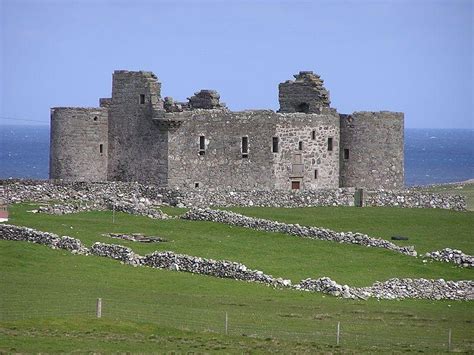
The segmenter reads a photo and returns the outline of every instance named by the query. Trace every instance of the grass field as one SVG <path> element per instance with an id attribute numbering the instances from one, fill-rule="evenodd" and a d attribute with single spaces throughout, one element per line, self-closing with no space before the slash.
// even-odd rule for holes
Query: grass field
<path id="1" fill-rule="evenodd" d="M 0 241 L 0 351 L 42 352 L 77 351 L 220 351 L 238 352 L 291 351 L 414 351 L 439 352 L 447 349 L 448 330 L 452 329 L 454 350 L 474 351 L 473 302 L 460 302 L 412 300 L 396 301 L 352 301 L 312 293 L 273 289 L 262 285 L 148 268 L 134 268 L 109 259 L 89 256 L 79 256 L 29 243 Z M 187 254 L 243 262 L 249 267 L 298 282 L 301 278 L 328 276 L 341 283 L 361 286 L 392 277 L 415 277 L 456 279 L 473 279 L 473 271 L 438 262 L 424 263 L 420 260 L 385 250 L 303 239 L 275 233 L 267 233 L 213 223 L 176 220 L 160 221 L 118 213 L 113 225 L 111 212 L 93 212 L 63 216 L 40 215 L 27 213 L 34 205 L 13 205 L 11 223 L 80 238 L 87 246 L 96 241 L 128 245 L 141 255 L 156 250 L 170 250 Z M 419 252 L 451 246 L 473 253 L 472 235 L 474 214 L 435 210 L 409 210 L 390 208 L 340 208 L 272 209 L 233 209 L 244 214 L 303 224 L 364 232 L 387 239 L 394 234 L 408 235 Z M 107 232 L 137 232 L 164 237 L 169 241 L 161 244 L 138 244 L 100 236 Z M 104 302 L 103 319 L 94 319 L 95 299 L 100 296 Z M 335 346 L 336 322 L 341 322 L 341 345 Z M 226 311 L 228 316 L 228 335 L 224 335 Z"/>

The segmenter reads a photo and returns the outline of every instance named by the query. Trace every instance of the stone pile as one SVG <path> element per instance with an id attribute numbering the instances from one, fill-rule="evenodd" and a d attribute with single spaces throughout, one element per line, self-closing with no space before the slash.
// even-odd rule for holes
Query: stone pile
<path id="1" fill-rule="evenodd" d="M 53 233 L 43 232 L 25 227 L 5 224 L 0 224 L 0 239 L 7 240 L 24 241 L 44 245 L 54 249 L 64 249 L 76 254 L 87 254 L 88 250 L 82 243 L 80 240 L 66 236 L 61 237 Z"/>
<path id="2" fill-rule="evenodd" d="M 474 267 L 474 257 L 470 255 L 465 254 L 460 250 L 446 248 L 439 251 L 435 251 L 424 254 L 426 258 L 430 258 L 441 261 L 454 263 L 462 267 L 466 267 L 470 268 Z"/>
<path id="3" fill-rule="evenodd" d="M 261 271 L 248 269 L 245 265 L 239 263 L 223 260 L 214 260 L 174 253 L 169 251 L 161 252 L 157 251 L 144 257 L 141 264 L 156 268 L 162 268 L 193 273 L 213 276 L 221 278 L 228 278 L 246 281 L 263 283 L 274 286 L 281 287 L 286 287 L 291 286 L 291 281 L 273 277 L 265 274 Z"/>
<path id="4" fill-rule="evenodd" d="M 142 197 L 138 202 L 136 199 L 117 201 L 119 200 L 110 200 L 106 201 L 107 209 L 130 214 L 146 216 L 153 219 L 166 219 L 170 217 L 164 213 L 160 210 L 152 206 L 148 199 Z"/>
<path id="5" fill-rule="evenodd" d="M 140 233 L 134 233 L 130 235 L 126 234 L 109 233 L 107 234 L 103 234 L 103 236 L 110 237 L 112 238 L 126 240 L 135 242 L 150 243 L 155 243 L 164 242 L 168 241 L 166 239 L 154 236 L 146 236 Z"/>
<path id="6" fill-rule="evenodd" d="M 94 255 L 104 257 L 108 257 L 113 259 L 118 260 L 124 263 L 136 266 L 141 264 L 142 257 L 132 251 L 130 248 L 119 245 L 95 242 L 90 249 L 90 253 Z"/>
<path id="7" fill-rule="evenodd" d="M 395 207 L 410 208 L 434 208 L 449 209 L 459 211 L 466 211 L 466 202 L 464 197 L 458 195 L 438 194 L 420 191 L 413 189 L 397 191 L 388 191 L 382 190 L 367 192 L 365 199 L 365 206 L 372 206 Z"/>
<path id="8" fill-rule="evenodd" d="M 340 243 L 357 244 L 368 247 L 375 247 L 387 249 L 411 256 L 418 255 L 412 246 L 398 246 L 389 241 L 377 238 L 370 237 L 362 233 L 344 232 L 337 232 L 327 229 L 312 227 L 301 226 L 297 224 L 287 224 L 269 220 L 244 216 L 233 212 L 227 211 L 207 209 L 192 209 L 182 216 L 183 219 L 203 221 L 210 221 L 270 232 L 276 232 L 288 234 L 295 236 L 313 239 L 332 241 Z"/>
<path id="9" fill-rule="evenodd" d="M 404 299 L 409 298 L 439 300 L 443 299 L 454 300 L 474 300 L 474 281 L 446 281 L 442 279 L 437 280 L 427 279 L 403 279 L 393 278 L 383 282 L 375 282 L 372 286 L 359 288 L 353 288 L 346 285 L 341 285 L 327 277 L 323 277 L 318 279 L 308 279 L 302 280 L 299 284 L 294 286 L 295 289 L 307 291 L 320 292 L 343 298 L 359 299 L 366 299 L 370 297 L 381 299 Z"/>
<path id="10" fill-rule="evenodd" d="M 354 289 L 346 285 L 341 285 L 334 281 L 328 277 L 321 277 L 323 278 L 313 279 L 309 278 L 301 281 L 299 284 L 294 286 L 295 289 L 300 290 L 307 291 L 320 292 L 332 295 L 338 297 L 356 299 L 361 298 L 366 300 L 369 296 L 361 292 L 358 292 Z"/>

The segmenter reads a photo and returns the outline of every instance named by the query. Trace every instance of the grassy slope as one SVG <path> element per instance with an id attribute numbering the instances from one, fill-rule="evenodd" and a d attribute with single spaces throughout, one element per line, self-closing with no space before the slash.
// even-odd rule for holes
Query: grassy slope
<path id="1" fill-rule="evenodd" d="M 0 241 L 0 285 L 0 307 L 0 350 L 39 351 L 113 351 L 144 351 L 173 349 L 198 351 L 221 350 L 237 351 L 273 349 L 292 350 L 330 350 L 334 340 L 334 325 L 341 320 L 343 347 L 360 351 L 388 349 L 438 351 L 444 349 L 447 329 L 452 328 L 455 348 L 474 350 L 474 331 L 472 315 L 472 302 L 433 302 L 417 300 L 393 301 L 351 301 L 318 294 L 272 289 L 261 285 L 168 271 L 125 266 L 115 261 L 96 257 L 77 256 L 29 243 Z M 173 221 L 155 221 L 142 217 L 118 214 L 114 226 L 109 212 L 95 212 L 66 216 L 49 216 L 24 213 L 30 206 L 16 205 L 12 211 L 12 223 L 79 237 L 88 245 L 95 241 L 126 244 L 142 254 L 157 249 L 178 251 L 194 255 L 237 260 L 275 275 L 289 277 L 296 281 L 304 277 L 330 276 L 341 282 L 361 285 L 394 276 L 441 277 L 448 279 L 472 279 L 472 271 L 437 262 L 426 265 L 417 259 L 382 250 L 300 239 L 273 233 L 266 233 L 203 222 Z M 162 244 L 137 244 L 99 236 L 105 232 L 141 232 L 166 237 L 170 242 Z M 449 244 L 462 243 L 469 220 L 457 220 L 458 214 L 447 213 Z M 317 214 L 327 214 L 327 221 L 350 219 L 349 213 L 357 222 L 361 217 L 358 209 L 329 209 L 317 209 Z M 104 320 L 90 319 L 96 296 L 104 299 Z M 372 218 L 379 218 L 378 214 L 395 214 L 401 226 L 405 218 L 401 209 L 371 209 Z M 229 313 L 231 337 L 217 335 L 209 331 L 223 332 L 224 312 Z M 276 209 L 274 218 L 301 218 L 301 210 L 283 210 L 281 217 Z M 277 337 L 279 341 L 253 339 L 241 334 Z M 390 235 L 388 223 L 376 224 L 383 235 Z M 432 223 L 438 223 L 440 211 L 430 211 Z M 247 209 L 245 213 L 266 214 L 266 209 Z M 424 222 L 420 219 L 412 225 L 414 230 Z M 13 321 L 28 315 L 33 320 Z M 308 215 L 314 215 L 316 211 L 308 209 Z M 346 230 L 343 224 L 334 226 Z M 192 332 L 178 331 L 182 327 Z M 441 236 L 432 239 L 435 244 Z M 472 239 L 467 245 L 472 247 Z"/>

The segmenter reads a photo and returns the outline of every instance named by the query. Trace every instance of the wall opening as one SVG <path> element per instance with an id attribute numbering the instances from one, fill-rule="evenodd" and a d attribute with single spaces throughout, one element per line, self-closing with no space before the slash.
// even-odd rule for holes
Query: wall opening
<path id="1" fill-rule="evenodd" d="M 329 151 L 333 151 L 333 138 L 328 138 L 328 143 L 327 147 L 328 145 L 327 150 Z"/>
<path id="2" fill-rule="evenodd" d="M 200 187 L 200 183 L 199 182 L 195 182 L 194 185 L 195 188 L 199 188 Z"/>
<path id="3" fill-rule="evenodd" d="M 279 138 L 277 137 L 273 137 L 272 144 L 272 152 L 274 153 L 278 153 L 279 151 Z"/>
<path id="4" fill-rule="evenodd" d="M 243 136 L 241 140 L 241 148 L 242 158 L 248 158 L 249 145 L 248 144 L 248 138 L 247 136 Z"/>
<path id="5" fill-rule="evenodd" d="M 316 139 L 316 130 L 313 130 L 311 133 L 311 139 L 314 140 Z"/>
<path id="6" fill-rule="evenodd" d="M 349 158 L 349 149 L 344 149 L 344 151 L 343 156 L 345 160 L 348 160 Z"/>
<path id="7" fill-rule="evenodd" d="M 98 117 L 96 116 L 92 119 L 95 121 L 99 120 L 98 119 Z"/>
<path id="8" fill-rule="evenodd" d="M 103 144 L 99 144 L 99 151 L 101 155 L 103 152 Z"/>
<path id="9" fill-rule="evenodd" d="M 303 149 L 303 142 L 301 141 L 299 141 L 298 146 L 298 150 L 302 151 Z"/>
<path id="10" fill-rule="evenodd" d="M 296 112 L 304 113 L 308 113 L 309 111 L 309 104 L 304 102 L 299 104 L 296 107 Z"/>
<path id="11" fill-rule="evenodd" d="M 318 177 L 318 169 L 315 169 L 314 172 L 314 179 L 317 179 Z"/>
<path id="12" fill-rule="evenodd" d="M 291 181 L 291 189 L 294 190 L 300 190 L 300 181 Z"/>
<path id="13" fill-rule="evenodd" d="M 145 104 L 145 96 L 144 94 L 140 94 L 139 99 L 139 103 L 141 104 Z"/>
<path id="14" fill-rule="evenodd" d="M 204 137 L 203 135 L 199 137 L 199 155 L 205 155 L 205 135 Z"/>

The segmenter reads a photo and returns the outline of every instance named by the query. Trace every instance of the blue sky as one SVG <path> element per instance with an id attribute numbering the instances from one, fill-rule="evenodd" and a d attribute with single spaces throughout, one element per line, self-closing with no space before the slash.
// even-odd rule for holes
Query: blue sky
<path id="1" fill-rule="evenodd" d="M 156 73 L 162 83 L 162 95 L 184 100 L 198 90 L 204 88 L 219 90 L 222 100 L 233 110 L 260 108 L 278 109 L 278 83 L 289 79 L 300 70 L 312 70 L 320 74 L 331 93 L 332 106 L 343 114 L 359 110 L 389 110 L 405 112 L 405 125 L 409 128 L 474 128 L 473 65 L 473 0 L 418 1 L 184 1 L 0 0 L 0 123 L 34 123 L 4 119 L 10 117 L 49 123 L 49 106 L 98 106 L 98 97 L 111 97 L 111 75 L 114 69 L 150 70 Z"/>

